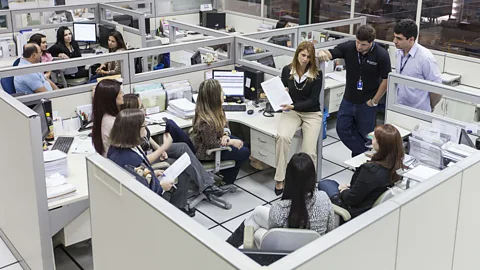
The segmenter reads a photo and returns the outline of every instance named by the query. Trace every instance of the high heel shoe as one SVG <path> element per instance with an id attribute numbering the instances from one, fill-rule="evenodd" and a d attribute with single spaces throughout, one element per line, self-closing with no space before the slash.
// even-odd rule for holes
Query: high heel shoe
<path id="1" fill-rule="evenodd" d="M 275 185 L 274 191 L 277 196 L 281 195 L 283 192 L 284 188 L 278 189 L 277 188 Z"/>

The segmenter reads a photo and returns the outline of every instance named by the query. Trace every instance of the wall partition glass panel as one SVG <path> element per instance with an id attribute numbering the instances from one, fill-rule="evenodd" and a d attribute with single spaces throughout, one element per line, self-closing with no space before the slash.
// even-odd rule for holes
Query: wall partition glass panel
<path id="1" fill-rule="evenodd" d="M 239 12 L 256 16 L 261 16 L 261 0 L 225 0 L 225 9 L 228 10 L 232 11 Z"/>
<path id="2" fill-rule="evenodd" d="M 295 23 L 299 23 L 299 12 L 300 0 L 265 0 L 266 10 L 266 17 L 269 18 L 278 20 L 283 19 L 289 22 Z"/>
<path id="3" fill-rule="evenodd" d="M 367 16 L 367 23 L 371 25 L 375 28 L 377 34 L 377 38 L 388 41 L 393 41 L 393 32 L 395 24 L 402 19 L 408 18 L 415 20 L 416 18 L 418 0 L 355 0 L 355 17 L 362 16 Z"/>
<path id="4" fill-rule="evenodd" d="M 344 1 L 321 0 L 312 0 L 312 23 L 318 23 L 322 22 L 331 21 L 350 18 L 350 11 L 351 1 L 343 0 Z"/>

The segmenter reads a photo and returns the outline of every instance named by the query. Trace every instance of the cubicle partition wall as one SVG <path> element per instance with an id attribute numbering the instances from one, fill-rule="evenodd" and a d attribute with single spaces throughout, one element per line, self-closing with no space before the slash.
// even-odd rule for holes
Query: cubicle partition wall
<path id="1" fill-rule="evenodd" d="M 200 37 L 201 39 L 203 35 L 212 37 L 221 37 L 232 36 L 224 31 L 220 31 L 211 29 L 204 27 L 177 21 L 173 20 L 169 20 L 168 22 L 169 30 L 169 43 L 172 44 L 178 42 L 176 41 L 177 37 L 175 33 L 175 30 L 180 30 L 196 32 L 202 35 Z"/>
<path id="2" fill-rule="evenodd" d="M 5 34 L 12 33 L 13 31 L 12 21 L 11 16 L 11 12 L 8 10 L 0 10 L 0 29 L 0 34 Z M 4 19 L 4 23 L 2 21 L 3 21 Z M 2 25 L 5 24 L 5 26 Z"/>
<path id="3" fill-rule="evenodd" d="M 469 157 L 443 170 L 436 175 L 420 183 L 320 238 L 265 268 L 268 269 L 317 269 L 321 267 L 331 269 L 387 270 L 434 269 L 472 269 L 476 264 L 476 246 L 480 238 L 480 234 L 477 229 L 480 224 L 480 218 L 473 214 L 480 198 L 475 195 L 480 187 L 476 176 L 480 171 L 480 153 Z M 197 245 L 194 250 L 183 253 L 195 256 L 202 253 L 207 263 L 215 260 L 222 269 L 257 269 L 256 265 L 247 265 L 248 261 L 238 252 L 234 252 L 222 242 L 206 235 L 207 231 L 184 216 L 176 216 L 167 204 L 163 205 L 159 198 L 150 193 L 118 167 L 96 156 L 88 159 L 92 221 L 94 262 L 96 266 L 111 263 L 109 258 L 116 256 L 115 262 L 119 269 L 129 269 L 131 262 L 143 263 L 147 268 L 157 261 L 146 252 L 153 248 L 175 250 L 171 245 L 178 242 L 187 241 L 183 248 L 195 246 L 188 241 L 192 241 Z M 480 95 L 473 93 L 458 93 L 457 89 L 442 85 L 428 85 L 424 87 L 414 79 L 393 75 L 389 79 L 395 83 L 388 86 L 389 97 L 387 105 L 387 122 L 411 129 L 411 123 L 419 122 L 430 123 L 432 119 L 449 120 L 434 114 L 423 114 L 414 109 L 392 103 L 392 92 L 396 92 L 395 84 L 404 84 L 458 98 L 479 99 Z M 156 239 L 150 235 L 142 236 L 147 231 L 144 220 L 153 228 L 168 228 L 168 238 Z M 135 235 L 118 238 L 119 233 L 127 231 L 136 231 Z M 117 256 L 123 248 L 128 252 L 128 256 Z M 112 210 L 119 219 L 110 217 Z M 230 264 L 219 263 L 226 259 Z M 135 210 L 123 211 L 127 207 Z M 179 262 L 172 259 L 177 267 Z M 341 260 L 347 255 L 349 260 Z M 172 223 L 178 226 L 171 229 Z M 137 243 L 137 236 L 142 238 Z M 143 249 L 137 246 L 148 247 Z"/>
<path id="4" fill-rule="evenodd" d="M 1 90 L 0 95 L 0 112 L 2 116 L 2 123 L 3 127 L 0 136 L 3 142 L 2 155 L 0 166 L 2 173 L 0 184 L 0 227 L 6 237 L 5 241 L 17 259 L 25 269 L 54 269 L 52 242 L 49 227 L 49 220 L 46 191 L 45 174 L 43 162 L 40 120 L 37 114 L 6 93 Z"/>

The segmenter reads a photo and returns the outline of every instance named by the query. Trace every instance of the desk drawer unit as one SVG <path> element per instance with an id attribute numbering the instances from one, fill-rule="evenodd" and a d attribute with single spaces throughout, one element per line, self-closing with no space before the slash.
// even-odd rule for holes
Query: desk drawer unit
<path id="1" fill-rule="evenodd" d="M 251 129 L 251 144 L 263 149 L 271 153 L 275 154 L 275 148 L 276 150 L 275 143 L 275 138 L 271 136 L 267 135 L 256 130 Z"/>
<path id="2" fill-rule="evenodd" d="M 328 110 L 329 113 L 333 113 L 338 111 L 339 108 L 344 95 L 345 89 L 344 87 L 337 87 L 339 88 L 334 88 L 329 91 Z"/>
<path id="3" fill-rule="evenodd" d="M 270 166 L 275 168 L 276 166 L 275 154 L 269 152 L 261 148 L 254 146 L 252 146 L 251 152 L 251 156 Z"/>

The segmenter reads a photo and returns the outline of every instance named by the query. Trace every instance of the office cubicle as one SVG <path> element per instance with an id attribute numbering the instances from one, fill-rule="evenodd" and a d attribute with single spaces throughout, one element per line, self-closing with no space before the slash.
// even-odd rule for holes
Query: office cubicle
<path id="1" fill-rule="evenodd" d="M 401 270 L 420 269 L 469 269 L 476 264 L 475 258 L 476 244 L 480 238 L 480 234 L 477 229 L 480 224 L 480 217 L 473 215 L 475 206 L 480 200 L 478 196 L 474 195 L 480 186 L 475 175 L 480 172 L 480 153 L 469 157 L 443 170 L 436 175 L 420 183 L 320 238 L 267 267 L 267 269 L 317 269 L 323 267 L 330 269 L 376 269 L 380 270 L 391 269 Z M 94 261 L 95 265 L 107 265 L 110 258 L 125 249 L 129 257 L 115 262 L 119 269 L 128 269 L 132 261 L 141 262 L 143 266 L 151 266 L 156 261 L 147 259 L 144 251 L 135 246 L 153 247 L 166 252 L 171 252 L 170 245 L 178 239 L 191 241 L 192 237 L 200 250 L 192 249 L 188 254 L 208 253 L 207 262 L 219 260 L 218 265 L 224 269 L 257 269 L 259 265 L 245 267 L 242 263 L 248 263 L 240 252 L 233 252 L 224 241 L 215 241 L 201 225 L 192 222 L 184 216 L 177 217 L 161 204 L 159 198 L 151 194 L 143 194 L 147 190 L 124 173 L 121 169 L 98 157 L 90 157 L 88 161 L 92 217 L 92 235 L 106 235 L 93 242 Z M 428 123 L 433 119 L 446 119 L 433 114 L 420 114 L 414 109 L 392 103 L 390 93 L 387 105 L 387 122 L 411 129 L 411 123 L 420 122 Z M 165 245 L 163 240 L 143 236 L 144 232 L 139 233 L 140 241 L 128 240 L 135 235 L 118 238 L 120 232 L 131 231 L 143 231 L 134 228 L 145 226 L 137 220 L 148 220 L 150 226 L 169 229 L 173 222 L 182 229 L 169 230 L 169 243 Z M 458 93 L 457 89 L 442 85 L 433 85 L 423 88 L 421 83 L 406 77 L 398 77 L 392 73 L 390 79 L 396 84 L 400 83 L 458 98 L 470 98 L 479 99 L 480 95 L 475 93 Z M 115 214 L 115 219 L 111 221 L 107 215 L 112 210 Z M 395 92 L 397 88 L 391 84 L 388 91 Z M 136 211 L 123 211 L 127 205 Z M 224 265 L 221 261 L 226 259 L 231 263 Z M 181 266 L 188 267 L 187 262 L 180 262 Z M 108 232 L 112 227 L 116 227 L 114 232 Z M 178 268 L 178 262 L 173 260 Z M 343 260 L 346 255 L 349 259 Z"/>

